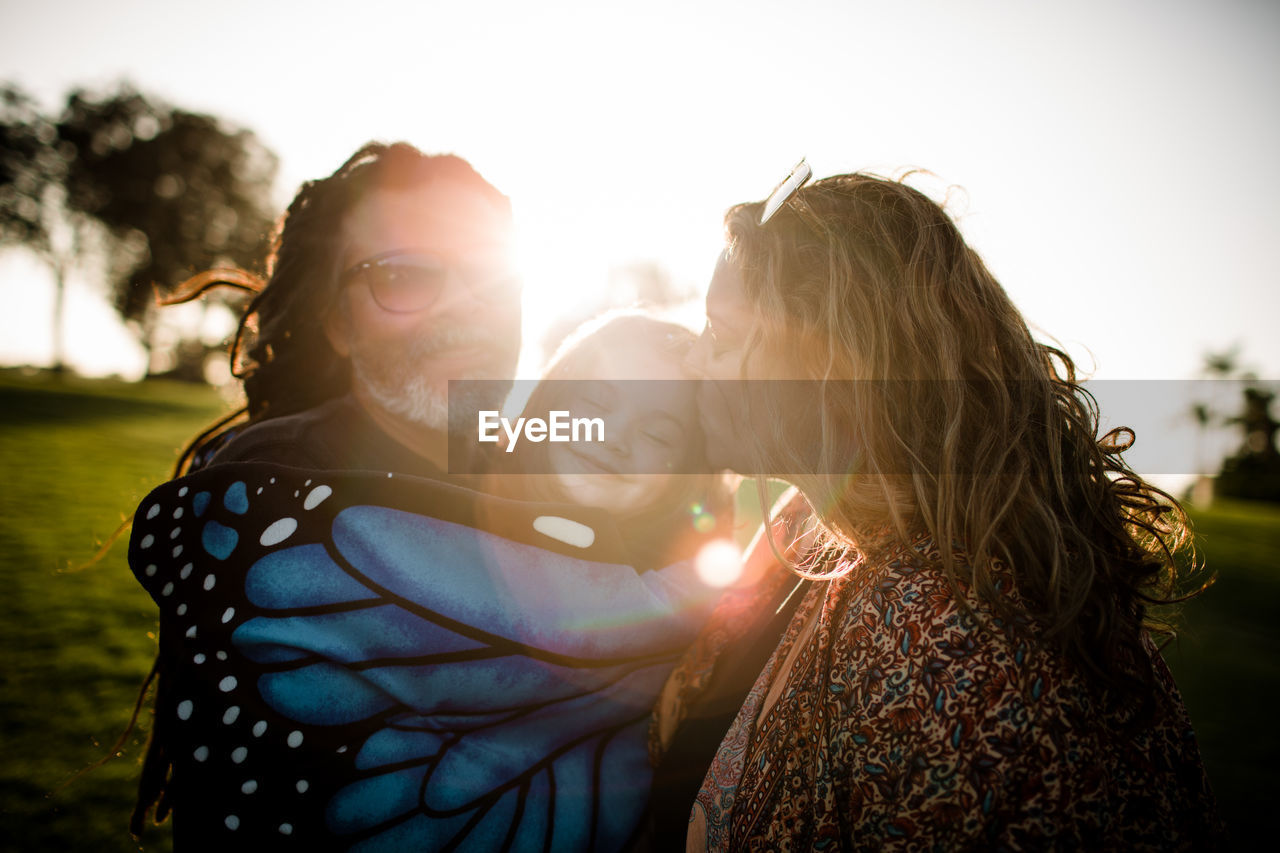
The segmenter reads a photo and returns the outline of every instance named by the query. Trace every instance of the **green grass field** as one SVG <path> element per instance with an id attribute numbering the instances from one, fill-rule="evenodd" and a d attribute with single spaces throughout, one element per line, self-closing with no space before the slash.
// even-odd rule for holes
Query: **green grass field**
<path id="1" fill-rule="evenodd" d="M 1165 650 L 1165 657 L 1176 677 L 1197 732 L 1202 753 L 1223 814 L 1239 849 L 1274 850 L 1276 845 L 1270 811 L 1273 806 L 1270 787 L 1280 751 L 1280 736 L 1273 713 L 1280 699 L 1280 626 L 1276 620 L 1280 594 L 1280 505 L 1216 502 L 1211 509 L 1193 512 L 1198 546 L 1209 569 L 1218 573 L 1216 585 L 1184 607 L 1179 641 Z"/>
<path id="2" fill-rule="evenodd" d="M 131 737 L 122 757 L 61 788 L 77 772 L 103 756 L 125 727 L 138 689 L 154 657 L 155 606 L 130 576 L 125 559 L 127 535 L 96 566 L 74 572 L 71 567 L 86 561 L 154 485 L 166 479 L 182 440 L 221 411 L 222 403 L 211 389 L 159 383 L 134 384 L 22 378 L 7 372 L 0 375 L 0 644 L 3 649 L 3 690 L 0 694 L 0 727 L 6 742 L 0 780 L 0 799 L 7 845 L 21 850 L 137 850 L 126 829 L 144 733 Z M 144 839 L 146 850 L 169 849 L 167 826 Z"/>
<path id="3" fill-rule="evenodd" d="M 123 756 L 65 786 L 65 782 L 103 755 L 125 727 L 137 690 L 154 657 L 155 608 L 128 572 L 122 539 L 97 566 L 75 571 L 149 490 L 167 477 L 181 442 L 223 410 L 213 390 L 165 383 L 132 384 L 35 377 L 0 370 L 0 643 L 3 653 L 0 729 L 5 738 L 0 773 L 0 844 L 17 850 L 139 850 L 126 831 L 145 730 L 128 739 Z M 1227 821 L 1242 848 L 1268 831 L 1270 769 L 1280 754 L 1280 736 L 1269 715 L 1280 695 L 1280 633 L 1272 619 L 1280 594 L 1280 507 L 1222 503 L 1195 515 L 1202 553 L 1220 579 L 1215 587 L 1185 608 L 1183 637 L 1166 651 L 1199 734 L 1203 754 Z M 168 850 L 167 826 L 146 835 L 140 849 Z"/>

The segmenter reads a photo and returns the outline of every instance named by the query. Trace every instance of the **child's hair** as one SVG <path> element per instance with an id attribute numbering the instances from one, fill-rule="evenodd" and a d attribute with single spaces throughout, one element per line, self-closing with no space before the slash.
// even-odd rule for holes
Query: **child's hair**
<path id="1" fill-rule="evenodd" d="M 669 485 L 637 511 L 617 518 L 619 530 L 635 568 L 645 571 L 690 558 L 711 539 L 732 537 L 733 525 L 732 494 L 725 474 L 711 472 L 703 456 L 700 425 L 695 421 L 685 427 L 693 434 L 683 470 L 702 473 L 671 475 Z M 582 324 L 560 344 L 523 409 L 525 416 L 547 418 L 552 410 L 566 408 L 557 398 L 558 381 L 586 378 L 593 365 L 599 364 L 606 349 L 616 347 L 620 341 L 634 342 L 677 361 L 682 360 L 697 339 L 693 332 L 680 324 L 664 321 L 638 310 L 611 311 Z M 494 491 L 522 499 L 574 503 L 574 495 L 566 493 L 550 470 L 546 443 L 524 444 L 507 467 L 495 473 Z"/>

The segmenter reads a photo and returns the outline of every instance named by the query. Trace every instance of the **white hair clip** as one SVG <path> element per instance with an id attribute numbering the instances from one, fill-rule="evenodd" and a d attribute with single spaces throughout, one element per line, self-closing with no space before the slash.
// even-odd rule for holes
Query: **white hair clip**
<path id="1" fill-rule="evenodd" d="M 773 191 L 765 202 L 759 222 L 763 227 L 774 215 L 812 176 L 812 170 L 803 157 L 802 159 Z"/>

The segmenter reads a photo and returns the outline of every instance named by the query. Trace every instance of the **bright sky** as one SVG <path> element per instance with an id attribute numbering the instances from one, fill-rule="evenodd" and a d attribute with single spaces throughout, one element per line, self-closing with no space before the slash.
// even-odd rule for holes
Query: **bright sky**
<path id="1" fill-rule="evenodd" d="M 722 211 L 732 203 L 762 198 L 803 154 L 819 176 L 860 169 L 927 168 L 939 197 L 950 187 L 960 225 L 1033 324 L 1096 361 L 1099 378 L 1180 378 L 1195 375 L 1203 351 L 1241 343 L 1245 362 L 1263 376 L 1280 377 L 1280 293 L 1273 250 L 1280 227 L 1280 5 L 1267 0 L 982 2 L 646 2 L 270 3 L 0 1 L 0 78 L 16 81 L 54 108 L 72 85 L 104 86 L 122 78 L 183 108 L 208 111 L 255 130 L 283 158 L 278 200 L 286 202 L 302 179 L 328 174 L 367 138 L 406 139 L 425 149 L 461 153 L 514 200 L 525 246 L 527 341 L 560 306 L 587 298 L 614 263 L 656 258 L 689 287 L 703 288 L 719 248 Z M 42 362 L 49 354 L 47 282 L 34 262 L 14 255 L 0 259 L 0 362 Z M 87 281 L 74 286 L 68 320 L 71 361 L 86 372 L 139 372 L 139 357 Z"/>

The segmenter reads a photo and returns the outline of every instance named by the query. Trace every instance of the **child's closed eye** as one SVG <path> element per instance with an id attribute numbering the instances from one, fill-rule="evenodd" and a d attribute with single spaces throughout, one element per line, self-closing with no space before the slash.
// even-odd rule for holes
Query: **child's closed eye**
<path id="1" fill-rule="evenodd" d="M 602 401 L 596 397 L 579 397 L 579 402 L 578 409 L 596 413 L 606 413 L 610 411 L 609 407 Z"/>
<path id="2" fill-rule="evenodd" d="M 675 442 L 671 437 L 650 431 L 643 431 L 642 435 L 654 443 L 664 448 L 671 448 L 675 446 Z"/>

